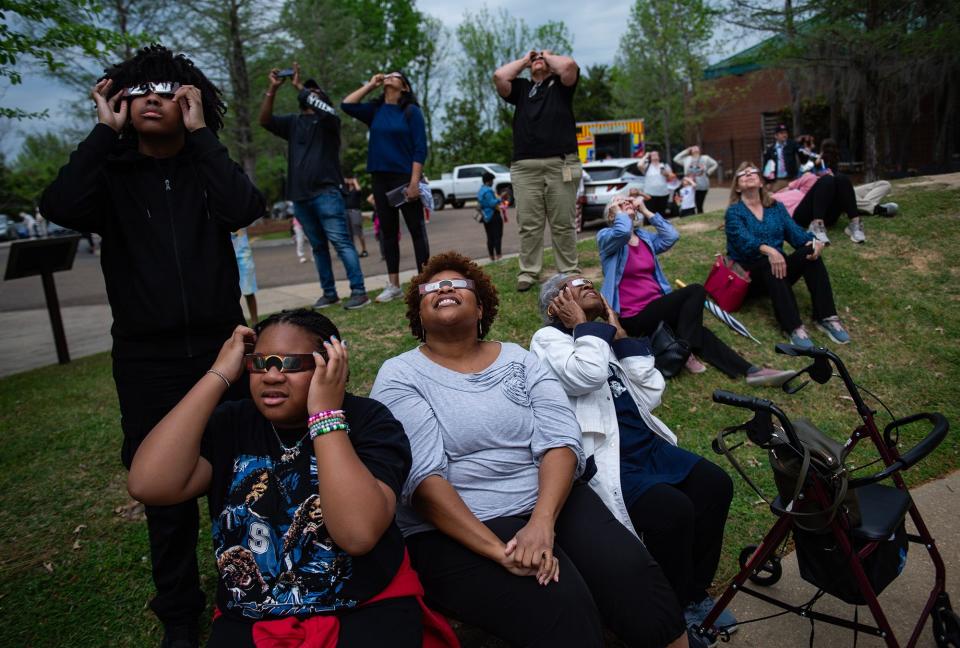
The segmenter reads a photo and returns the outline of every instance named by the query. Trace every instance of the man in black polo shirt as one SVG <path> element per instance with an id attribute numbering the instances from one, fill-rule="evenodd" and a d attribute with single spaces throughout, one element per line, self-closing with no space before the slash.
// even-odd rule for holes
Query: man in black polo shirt
<path id="1" fill-rule="evenodd" d="M 311 244 L 323 294 L 314 304 L 314 308 L 323 308 L 339 302 L 328 243 L 332 244 L 345 268 L 351 289 L 351 297 L 343 304 L 346 309 L 360 308 L 369 303 L 359 259 L 351 237 L 342 190 L 343 178 L 340 165 L 340 120 L 327 96 L 312 78 L 301 84 L 299 66 L 294 64 L 293 86 L 298 90 L 299 114 L 272 115 L 275 93 L 285 80 L 276 68 L 269 73 L 270 87 L 265 93 L 259 116 L 259 124 L 272 133 L 288 141 L 288 199 L 293 201 L 296 216 Z"/>
<path id="2" fill-rule="evenodd" d="M 557 269 L 561 273 L 579 273 L 575 226 L 575 202 L 582 170 L 577 151 L 576 126 L 572 105 L 573 97 L 579 78 L 579 68 L 574 59 L 544 51 L 531 51 L 522 58 L 502 66 L 494 73 L 494 81 L 499 95 L 516 107 L 513 120 L 513 161 L 511 167 L 511 179 L 517 207 L 517 218 L 521 243 L 517 289 L 522 292 L 528 290 L 539 281 L 539 274 L 542 268 L 544 226 L 549 221 Z M 517 78 L 526 67 L 530 69 L 531 79 Z"/>

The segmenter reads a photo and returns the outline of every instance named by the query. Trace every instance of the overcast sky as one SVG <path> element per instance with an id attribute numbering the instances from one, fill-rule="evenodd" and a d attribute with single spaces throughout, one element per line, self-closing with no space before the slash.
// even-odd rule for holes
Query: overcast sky
<path id="1" fill-rule="evenodd" d="M 524 20 L 529 26 L 536 26 L 550 20 L 564 20 L 573 37 L 574 56 L 582 67 L 598 63 L 610 63 L 614 58 L 629 17 L 631 3 L 627 0 L 616 0 L 604 3 L 588 3 L 581 0 L 487 0 L 486 4 L 492 11 L 504 6 L 514 16 Z M 5 123 L 0 137 L 0 150 L 10 159 L 14 158 L 26 133 L 61 128 L 74 122 L 70 100 L 77 96 L 57 82 L 35 74 L 25 74 L 23 85 L 10 87 L 0 85 L 0 106 L 15 106 L 30 111 L 50 110 L 50 119 Z M 466 10 L 475 11 L 483 5 L 479 3 L 453 2 L 446 0 L 418 0 L 417 5 L 421 11 L 439 18 L 450 28 L 456 28 Z M 90 110 L 91 120 L 95 114 L 91 101 Z M 719 59 L 716 52 L 709 60 Z M 549 13 L 542 10 L 545 5 L 549 6 Z"/>

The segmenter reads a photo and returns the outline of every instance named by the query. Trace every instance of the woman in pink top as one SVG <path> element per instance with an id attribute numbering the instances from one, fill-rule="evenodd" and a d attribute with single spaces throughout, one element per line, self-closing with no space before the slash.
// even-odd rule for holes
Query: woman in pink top
<path id="1" fill-rule="evenodd" d="M 685 340 L 693 351 L 685 366 L 692 373 L 701 373 L 706 369 L 696 355 L 732 378 L 745 377 L 749 385 L 781 385 L 795 373 L 754 366 L 725 344 L 703 325 L 703 313 L 706 294 L 702 284 L 691 284 L 677 291 L 672 291 L 655 255 L 668 251 L 680 237 L 678 231 L 659 214 L 651 212 L 641 199 L 613 198 L 607 212 L 609 226 L 598 231 L 597 239 L 604 279 L 601 293 L 613 310 L 618 314 L 621 325 L 631 337 L 651 336 L 661 322 L 666 322 L 678 338 Z M 641 224 L 648 222 L 655 227 L 655 233 L 644 229 Z M 642 220 L 635 222 L 639 214 Z"/>
<path id="2" fill-rule="evenodd" d="M 828 170 L 825 175 L 806 173 L 790 183 L 787 187 L 773 194 L 774 199 L 782 203 L 797 224 L 807 228 L 819 241 L 826 245 L 830 244 L 826 229 L 836 223 L 841 213 L 845 213 L 850 219 L 850 223 L 844 230 L 854 243 L 865 243 L 865 235 L 857 207 L 856 194 L 848 177 L 843 175 L 834 175 Z"/>

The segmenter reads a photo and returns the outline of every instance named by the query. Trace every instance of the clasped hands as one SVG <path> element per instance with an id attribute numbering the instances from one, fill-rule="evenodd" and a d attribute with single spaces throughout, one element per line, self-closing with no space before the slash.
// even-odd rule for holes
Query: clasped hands
<path id="1" fill-rule="evenodd" d="M 554 555 L 553 548 L 555 534 L 552 519 L 532 516 L 528 523 L 515 534 L 506 544 L 498 562 L 509 572 L 518 576 L 534 576 L 540 585 L 545 586 L 551 582 L 559 582 L 559 559 Z"/>

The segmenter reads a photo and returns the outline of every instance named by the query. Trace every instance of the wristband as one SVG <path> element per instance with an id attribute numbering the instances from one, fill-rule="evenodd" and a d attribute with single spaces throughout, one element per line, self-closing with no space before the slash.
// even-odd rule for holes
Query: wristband
<path id="1" fill-rule="evenodd" d="M 207 374 L 211 374 L 215 375 L 221 379 L 225 384 L 228 389 L 230 388 L 231 384 L 229 380 L 220 372 L 214 369 L 210 369 L 205 372 Z"/>

